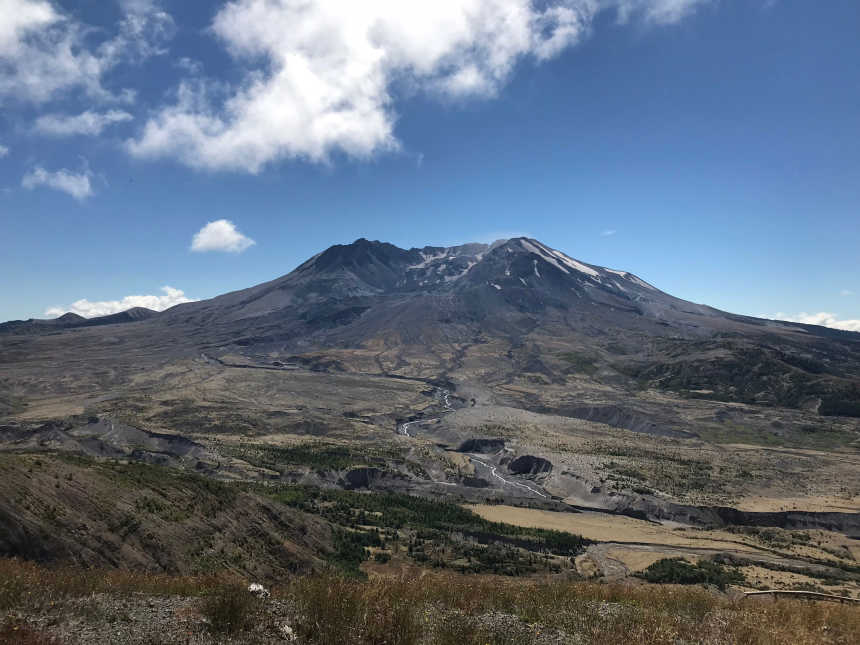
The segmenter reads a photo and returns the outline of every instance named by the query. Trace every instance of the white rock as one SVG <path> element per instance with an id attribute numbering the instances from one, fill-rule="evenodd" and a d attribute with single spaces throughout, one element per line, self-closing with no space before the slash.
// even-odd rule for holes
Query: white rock
<path id="1" fill-rule="evenodd" d="M 251 583 L 248 588 L 249 592 L 254 594 L 261 598 L 268 598 L 270 594 L 268 590 L 262 585 L 258 583 Z"/>

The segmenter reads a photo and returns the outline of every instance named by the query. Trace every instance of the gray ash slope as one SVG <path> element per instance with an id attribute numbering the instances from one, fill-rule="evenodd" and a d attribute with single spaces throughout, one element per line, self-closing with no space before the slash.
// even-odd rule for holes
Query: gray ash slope
<path id="1" fill-rule="evenodd" d="M 230 320 L 247 319 L 322 305 L 359 302 L 363 299 L 433 297 L 471 296 L 487 302 L 487 314 L 506 305 L 516 310 L 537 312 L 548 308 L 569 309 L 585 302 L 593 302 L 660 319 L 670 312 L 703 316 L 728 316 L 711 308 L 682 301 L 660 291 L 632 274 L 581 263 L 534 240 L 518 238 L 491 245 L 471 244 L 454 247 L 429 247 L 405 250 L 386 243 L 358 240 L 352 244 L 334 246 L 304 263 L 291 273 L 268 283 L 215 298 L 209 301 L 180 305 L 169 311 L 169 317 L 218 315 L 223 321 L 225 314 Z"/>
<path id="2" fill-rule="evenodd" d="M 489 245 L 473 244 L 405 250 L 389 244 L 361 239 L 349 245 L 336 245 L 306 261 L 290 274 L 264 284 L 202 302 L 179 305 L 159 317 L 159 324 L 203 335 L 210 348 L 244 353 L 285 355 L 369 346 L 427 348 L 503 340 L 510 348 L 500 359 L 507 371 L 542 371 L 550 381 L 564 379 L 541 361 L 543 340 L 569 341 L 572 349 L 593 359 L 596 371 L 611 366 L 610 383 L 636 387 L 655 387 L 716 400 L 818 409 L 822 414 L 860 416 L 860 335 L 821 327 L 763 320 L 729 313 L 672 297 L 631 273 L 580 262 L 533 239 L 517 238 Z"/>
<path id="3" fill-rule="evenodd" d="M 183 304 L 135 322 L 129 341 L 158 353 L 244 354 L 255 359 L 299 360 L 311 353 L 320 369 L 358 370 L 345 362 L 344 351 L 398 351 L 397 374 L 415 376 L 414 359 L 435 364 L 436 377 L 443 378 L 459 365 L 465 348 L 488 343 L 499 349 L 495 356 L 481 358 L 499 376 L 533 373 L 550 383 L 563 384 L 571 372 L 583 372 L 622 395 L 646 388 L 664 389 L 690 397 L 814 410 L 824 415 L 860 416 L 860 334 L 740 316 L 672 297 L 633 274 L 580 262 L 533 239 L 519 238 L 488 244 L 402 249 L 390 244 L 362 239 L 348 245 L 333 246 L 273 281 L 204 301 Z M 105 325 L 85 333 L 108 334 L 121 325 Z M 319 353 L 339 351 L 338 359 L 320 360 Z M 538 400 L 530 407 L 544 411 L 554 407 Z M 566 356 L 570 365 L 562 371 L 557 365 L 559 356 Z"/>
<path id="4" fill-rule="evenodd" d="M 360 239 L 349 245 L 336 245 L 308 260 L 291 273 L 273 281 L 205 301 L 178 305 L 161 315 L 166 322 L 179 323 L 209 322 L 223 324 L 241 320 L 253 324 L 253 320 L 275 315 L 281 323 L 290 318 L 310 322 L 324 322 L 327 317 L 336 327 L 351 321 L 369 309 L 390 302 L 402 307 L 410 301 L 453 302 L 468 312 L 468 322 L 488 320 L 511 313 L 538 314 L 549 311 L 586 311 L 598 317 L 617 311 L 619 324 L 626 315 L 641 317 L 655 324 L 669 325 L 688 334 L 706 337 L 717 330 L 744 329 L 736 324 L 851 340 L 859 338 L 856 334 L 807 325 L 769 321 L 734 315 L 670 296 L 631 273 L 582 263 L 533 239 L 517 238 L 489 245 L 477 244 L 404 250 L 390 244 Z"/>

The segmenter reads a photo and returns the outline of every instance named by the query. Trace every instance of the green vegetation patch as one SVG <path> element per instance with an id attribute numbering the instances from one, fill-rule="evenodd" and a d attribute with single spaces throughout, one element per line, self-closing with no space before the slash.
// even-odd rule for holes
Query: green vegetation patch
<path id="1" fill-rule="evenodd" d="M 258 486 L 258 490 L 279 502 L 322 517 L 343 529 L 334 532 L 335 552 L 328 560 L 348 573 L 355 574 L 361 561 L 369 558 L 366 546 L 383 547 L 393 541 L 403 543 L 410 559 L 431 566 L 473 572 L 490 572 L 507 575 L 519 575 L 558 568 L 552 557 L 571 558 L 583 551 L 592 541 L 571 533 L 537 528 L 523 527 L 488 521 L 460 505 L 395 493 L 364 493 L 306 486 Z"/>
<path id="2" fill-rule="evenodd" d="M 662 583 L 687 585 L 694 584 L 712 584 L 723 590 L 728 584 L 739 584 L 745 581 L 744 575 L 736 569 L 726 567 L 713 561 L 704 560 L 696 564 L 691 563 L 682 558 L 665 558 L 653 563 L 647 569 L 635 575 L 651 583 Z"/>
<path id="3" fill-rule="evenodd" d="M 309 512 L 317 512 L 338 524 L 347 525 L 356 524 L 387 528 L 398 528 L 429 529 L 444 532 L 456 531 L 472 536 L 514 539 L 534 547 L 534 550 L 567 556 L 577 555 L 593 541 L 571 533 L 530 527 L 522 527 L 486 520 L 473 512 L 456 504 L 396 493 L 364 493 L 331 489 L 321 489 L 305 486 L 270 487 L 270 495 L 278 501 Z"/>
<path id="4" fill-rule="evenodd" d="M 359 451 L 353 447 L 336 444 L 315 443 L 291 446 L 254 445 L 228 449 L 224 449 L 225 453 L 248 462 L 255 466 L 282 472 L 285 466 L 304 466 L 317 470 L 343 470 L 362 465 L 384 466 L 390 461 L 402 461 L 402 456 L 394 450 L 379 447 L 375 448 L 364 447 Z"/>

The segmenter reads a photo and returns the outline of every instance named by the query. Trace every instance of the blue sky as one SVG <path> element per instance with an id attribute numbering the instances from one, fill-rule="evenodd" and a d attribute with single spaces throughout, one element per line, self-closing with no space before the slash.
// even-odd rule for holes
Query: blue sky
<path id="1" fill-rule="evenodd" d="M 441 0 L 435 3 L 250 0 L 204 3 L 145 0 L 0 0 L 0 321 L 72 309 L 95 315 L 132 303 L 161 307 L 186 297 L 205 298 L 275 278 L 331 244 L 367 237 L 405 246 L 442 245 L 527 234 L 586 262 L 632 271 L 671 294 L 741 313 L 795 318 L 860 330 L 860 4 L 853 0 L 813 3 L 803 0 Z"/>

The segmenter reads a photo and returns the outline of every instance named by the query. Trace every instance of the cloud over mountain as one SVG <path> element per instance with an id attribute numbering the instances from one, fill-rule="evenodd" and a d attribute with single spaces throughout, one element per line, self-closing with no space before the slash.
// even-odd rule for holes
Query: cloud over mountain
<path id="1" fill-rule="evenodd" d="M 768 318 L 785 321 L 816 325 L 837 329 L 860 332 L 860 320 L 852 320 L 840 319 L 838 315 L 833 313 L 828 312 L 789 314 L 781 312 L 774 313 L 776 314 L 761 316 Z"/>
<path id="2" fill-rule="evenodd" d="M 136 307 L 142 307 L 157 311 L 161 311 L 178 304 L 196 301 L 185 295 L 184 291 L 168 286 L 162 286 L 163 295 L 130 295 L 119 300 L 105 301 L 90 301 L 86 299 L 81 299 L 68 306 L 51 307 L 45 311 L 45 316 L 54 317 L 71 312 L 87 318 L 108 315 L 121 312 Z"/>
<path id="3" fill-rule="evenodd" d="M 209 222 L 192 237 L 191 251 L 199 252 L 218 251 L 236 253 L 240 253 L 256 243 L 255 241 L 239 232 L 234 223 L 225 219 Z"/>

